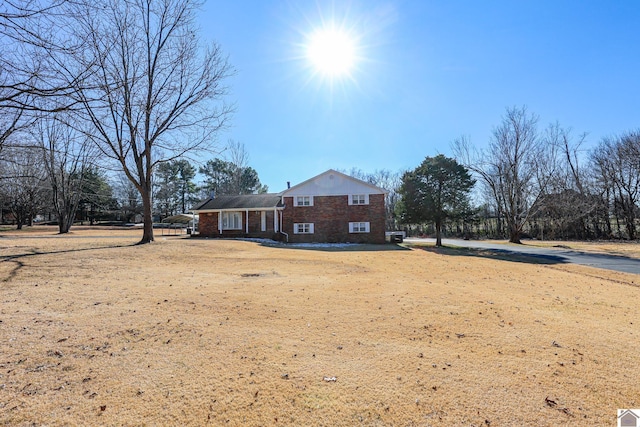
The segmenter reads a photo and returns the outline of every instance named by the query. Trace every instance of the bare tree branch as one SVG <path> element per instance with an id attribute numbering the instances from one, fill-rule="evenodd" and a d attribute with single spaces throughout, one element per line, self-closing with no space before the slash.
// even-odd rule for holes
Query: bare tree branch
<path id="1" fill-rule="evenodd" d="M 454 142 L 452 148 L 457 158 L 479 177 L 492 194 L 499 213 L 505 219 L 509 233 L 509 241 L 519 244 L 525 224 L 534 213 L 537 202 L 545 193 L 555 167 L 555 153 L 552 148 L 546 145 L 537 130 L 538 116 L 528 113 L 526 107 L 517 108 L 513 107 L 507 109 L 500 126 L 495 128 L 486 150 L 474 150 L 465 137 Z"/>
<path id="2" fill-rule="evenodd" d="M 71 69 L 90 70 L 73 96 L 83 107 L 82 116 L 91 125 L 85 133 L 97 146 L 104 156 L 119 164 L 122 171 L 141 194 L 144 208 L 144 233 L 141 243 L 153 241 L 151 209 L 152 173 L 157 164 L 211 147 L 218 132 L 225 127 L 233 109 L 222 101 L 228 90 L 224 84 L 233 71 L 219 45 L 213 43 L 209 49 L 203 50 L 195 31 L 194 16 L 198 3 L 192 0 L 130 0 L 126 1 L 112 0 L 87 1 L 73 6 L 73 16 L 77 17 L 73 28 L 78 39 L 86 36 L 86 49 L 71 56 L 75 64 Z"/>

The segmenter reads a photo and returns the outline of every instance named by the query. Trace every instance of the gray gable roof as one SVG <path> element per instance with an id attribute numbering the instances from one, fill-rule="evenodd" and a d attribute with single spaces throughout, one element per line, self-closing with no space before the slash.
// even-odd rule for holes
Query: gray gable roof
<path id="1" fill-rule="evenodd" d="M 281 196 L 278 194 L 269 193 L 267 194 L 233 195 L 219 196 L 201 202 L 192 208 L 191 211 L 212 210 L 225 210 L 236 209 L 240 210 L 247 209 L 273 209 L 277 207 L 283 207 L 281 200 Z"/>

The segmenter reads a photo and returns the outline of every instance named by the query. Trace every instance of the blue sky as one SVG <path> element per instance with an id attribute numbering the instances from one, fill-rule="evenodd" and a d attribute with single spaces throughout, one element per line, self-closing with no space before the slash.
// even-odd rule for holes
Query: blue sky
<path id="1" fill-rule="evenodd" d="M 356 167 L 368 172 L 380 169 L 398 170 L 415 168 L 425 156 L 451 155 L 449 142 L 464 134 L 477 146 L 484 146 L 508 106 L 525 106 L 540 117 L 540 128 L 556 121 L 578 133 L 588 132 L 587 149 L 604 137 L 640 127 L 640 1 L 488 1 L 410 1 L 382 0 L 306 1 L 302 0 L 220 1 L 208 0 L 200 16 L 203 39 L 219 41 L 238 73 L 228 81 L 231 91 L 228 99 L 238 106 L 230 127 L 220 138 L 221 142 L 231 139 L 242 142 L 250 154 L 250 164 L 273 193 L 286 189 L 286 182 L 299 183 L 330 168 L 345 169 Z M 321 76 L 305 55 L 310 33 L 329 24 L 346 30 L 356 41 L 357 60 L 349 76 L 331 79 Z"/>

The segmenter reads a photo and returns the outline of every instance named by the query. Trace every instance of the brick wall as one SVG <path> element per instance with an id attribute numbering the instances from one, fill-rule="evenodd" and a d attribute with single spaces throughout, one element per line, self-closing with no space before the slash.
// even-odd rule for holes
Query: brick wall
<path id="1" fill-rule="evenodd" d="M 348 195 L 338 196 L 314 196 L 313 206 L 293 206 L 293 197 L 284 197 L 285 208 L 283 212 L 283 231 L 289 234 L 289 242 L 339 242 L 366 243 L 385 243 L 385 219 L 384 194 L 370 194 L 368 205 L 348 205 Z M 349 233 L 349 222 L 370 222 L 370 233 Z M 293 234 L 293 223 L 314 223 L 314 234 Z"/>
<path id="2" fill-rule="evenodd" d="M 200 235 L 203 236 L 211 237 L 214 235 L 218 235 L 218 213 L 199 213 L 199 219 L 198 230 Z"/>

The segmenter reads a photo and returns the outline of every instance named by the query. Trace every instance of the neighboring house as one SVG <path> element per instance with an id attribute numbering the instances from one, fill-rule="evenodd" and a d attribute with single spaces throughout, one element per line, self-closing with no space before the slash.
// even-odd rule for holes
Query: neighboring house
<path id="1" fill-rule="evenodd" d="M 193 208 L 193 212 L 199 215 L 199 235 L 211 237 L 259 237 L 292 242 L 330 242 L 385 243 L 385 210 L 384 203 L 386 191 L 376 186 L 333 170 L 329 170 L 317 176 L 292 187 L 278 194 L 268 194 L 214 197 L 202 202 Z"/>

